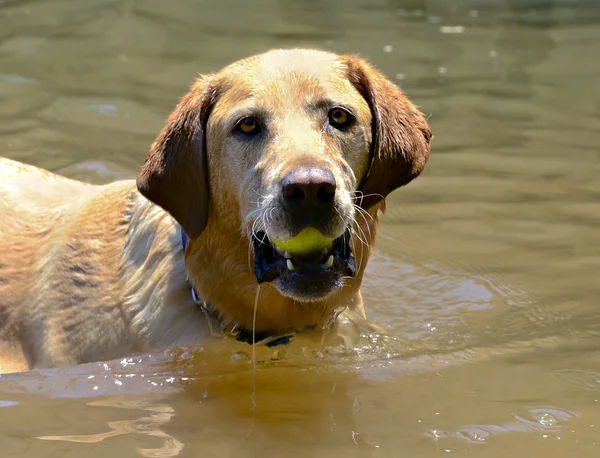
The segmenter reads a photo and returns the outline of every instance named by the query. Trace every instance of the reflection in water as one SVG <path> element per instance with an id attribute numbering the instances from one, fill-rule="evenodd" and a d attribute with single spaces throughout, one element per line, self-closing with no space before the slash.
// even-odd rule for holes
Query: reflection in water
<path id="1" fill-rule="evenodd" d="M 489 52 L 489 56 L 498 77 L 493 80 L 482 89 L 490 96 L 481 100 L 475 108 L 479 117 L 471 127 L 471 135 L 484 136 L 488 142 L 494 134 L 490 130 L 491 125 L 502 130 L 503 138 L 501 154 L 526 155 L 529 138 L 528 132 L 537 116 L 524 106 L 524 102 L 531 103 L 537 96 L 537 90 L 533 82 L 533 71 L 535 67 L 547 60 L 558 44 L 550 32 L 556 24 L 552 17 L 555 0 L 534 1 L 506 0 L 507 15 Z M 497 81 L 506 81 L 502 86 Z"/>
<path id="2" fill-rule="evenodd" d="M 496 425 L 470 425 L 462 427 L 455 432 L 440 430 L 430 430 L 424 436 L 430 437 L 436 442 L 440 442 L 445 439 L 457 439 L 475 444 L 481 444 L 489 440 L 491 436 L 505 435 L 514 432 L 528 433 L 535 432 L 542 434 L 543 439 L 552 436 L 560 440 L 560 436 L 564 423 L 580 415 L 574 412 L 559 409 L 555 407 L 532 408 L 526 416 L 514 415 L 515 421 L 508 422 Z"/>
<path id="3" fill-rule="evenodd" d="M 557 41 L 550 32 L 557 26 L 554 18 L 555 0 L 530 1 L 514 0 L 506 0 L 506 4 L 509 10 L 506 22 L 506 27 L 501 28 L 501 32 L 497 40 L 499 55 L 507 57 L 506 68 L 506 77 L 509 81 L 520 82 L 523 86 L 523 90 L 519 93 L 523 97 L 533 97 L 536 93 L 533 85 L 531 72 L 532 68 L 549 58 L 551 53 L 557 46 Z M 527 46 L 523 46 L 526 42 Z"/>
<path id="4" fill-rule="evenodd" d="M 134 420 L 107 421 L 110 431 L 102 433 L 74 435 L 41 436 L 37 439 L 52 441 L 60 441 L 92 444 L 101 442 L 112 437 L 130 434 L 146 435 L 162 439 L 163 446 L 155 448 L 138 448 L 138 452 L 145 457 L 164 458 L 178 456 L 185 446 L 174 437 L 162 431 L 161 427 L 170 421 L 174 414 L 172 407 L 167 404 L 153 403 L 148 400 L 126 400 L 119 398 L 112 398 L 90 402 L 88 406 L 99 407 L 111 407 L 149 411 L 151 415 L 138 418 Z"/>

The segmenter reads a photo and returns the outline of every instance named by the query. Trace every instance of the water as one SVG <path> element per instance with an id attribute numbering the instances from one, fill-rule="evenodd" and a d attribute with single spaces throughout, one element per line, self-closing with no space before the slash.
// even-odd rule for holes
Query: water
<path id="1" fill-rule="evenodd" d="M 258 349 L 256 372 L 248 346 L 227 342 L 212 348 L 180 348 L 118 361 L 0 377 L 0 439 L 3 457 L 188 456 L 235 457 L 364 457 L 461 455 L 495 457 L 596 457 L 600 419 L 600 313 L 598 309 L 600 261 L 600 158 L 600 8 L 594 1 L 558 0 L 382 0 L 226 1 L 92 0 L 32 1 L 0 0 L 0 150 L 5 156 L 42 166 L 75 178 L 98 183 L 134 176 L 170 110 L 198 72 L 213 71 L 239 58 L 275 47 L 310 47 L 363 54 L 401 86 L 428 116 L 435 135 L 432 158 L 423 177 L 391 197 L 363 291 L 369 315 L 386 329 L 388 336 L 373 340 L 366 336 L 361 347 L 322 349 L 303 343 L 277 350 Z"/>

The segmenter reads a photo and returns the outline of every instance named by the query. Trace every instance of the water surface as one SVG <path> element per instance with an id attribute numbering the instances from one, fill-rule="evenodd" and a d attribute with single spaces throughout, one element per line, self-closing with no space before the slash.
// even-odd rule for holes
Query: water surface
<path id="1" fill-rule="evenodd" d="M 234 60 L 275 47 L 310 47 L 363 54 L 403 88 L 428 116 L 435 135 L 432 158 L 422 178 L 391 196 L 363 290 L 369 316 L 383 326 L 389 335 L 349 348 L 316 349 L 302 344 L 276 351 L 260 349 L 255 373 L 247 346 L 226 342 L 210 348 L 180 348 L 118 361 L 0 377 L 0 441 L 3 457 L 207 456 L 212 457 L 346 457 L 435 456 L 448 453 L 487 457 L 596 457 L 600 419 L 600 313 L 598 309 L 600 261 L 600 84 L 600 8 L 594 1 L 524 0 L 327 0 L 279 1 L 39 0 L 0 0 L 0 150 L 3 155 L 97 184 L 135 175 L 170 110 L 198 72 L 214 71 Z"/>

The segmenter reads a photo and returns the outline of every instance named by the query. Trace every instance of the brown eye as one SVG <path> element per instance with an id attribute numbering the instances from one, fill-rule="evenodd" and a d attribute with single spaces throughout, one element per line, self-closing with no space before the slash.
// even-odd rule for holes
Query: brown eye
<path id="1" fill-rule="evenodd" d="M 258 123 L 255 118 L 251 117 L 247 117 L 240 120 L 236 125 L 236 129 L 242 133 L 248 135 L 257 133 L 259 131 L 259 127 Z"/>
<path id="2" fill-rule="evenodd" d="M 353 117 L 349 112 L 341 108 L 337 107 L 330 110 L 329 115 L 329 121 L 332 126 L 341 129 L 348 126 L 353 121 Z"/>

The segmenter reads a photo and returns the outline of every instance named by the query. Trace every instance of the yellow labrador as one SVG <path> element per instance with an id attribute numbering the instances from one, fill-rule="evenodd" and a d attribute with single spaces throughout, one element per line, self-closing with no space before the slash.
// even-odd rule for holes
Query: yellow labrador
<path id="1" fill-rule="evenodd" d="M 360 57 L 297 49 L 275 50 L 236 62 L 217 73 L 200 77 L 182 98 L 154 143 L 137 179 L 98 186 L 85 184 L 6 159 L 0 159 L 0 371 L 8 372 L 110 359 L 156 348 L 203 341 L 210 333 L 209 322 L 219 322 L 221 332 L 246 340 L 254 328 L 256 340 L 310 330 L 317 332 L 333 325 L 340 312 L 357 321 L 365 318 L 359 287 L 376 234 L 378 217 L 388 193 L 419 176 L 429 157 L 432 134 L 422 114 L 395 85 Z M 324 250 L 295 257 L 274 247 L 271 241 L 289 239 L 308 226 L 335 240 Z"/>

